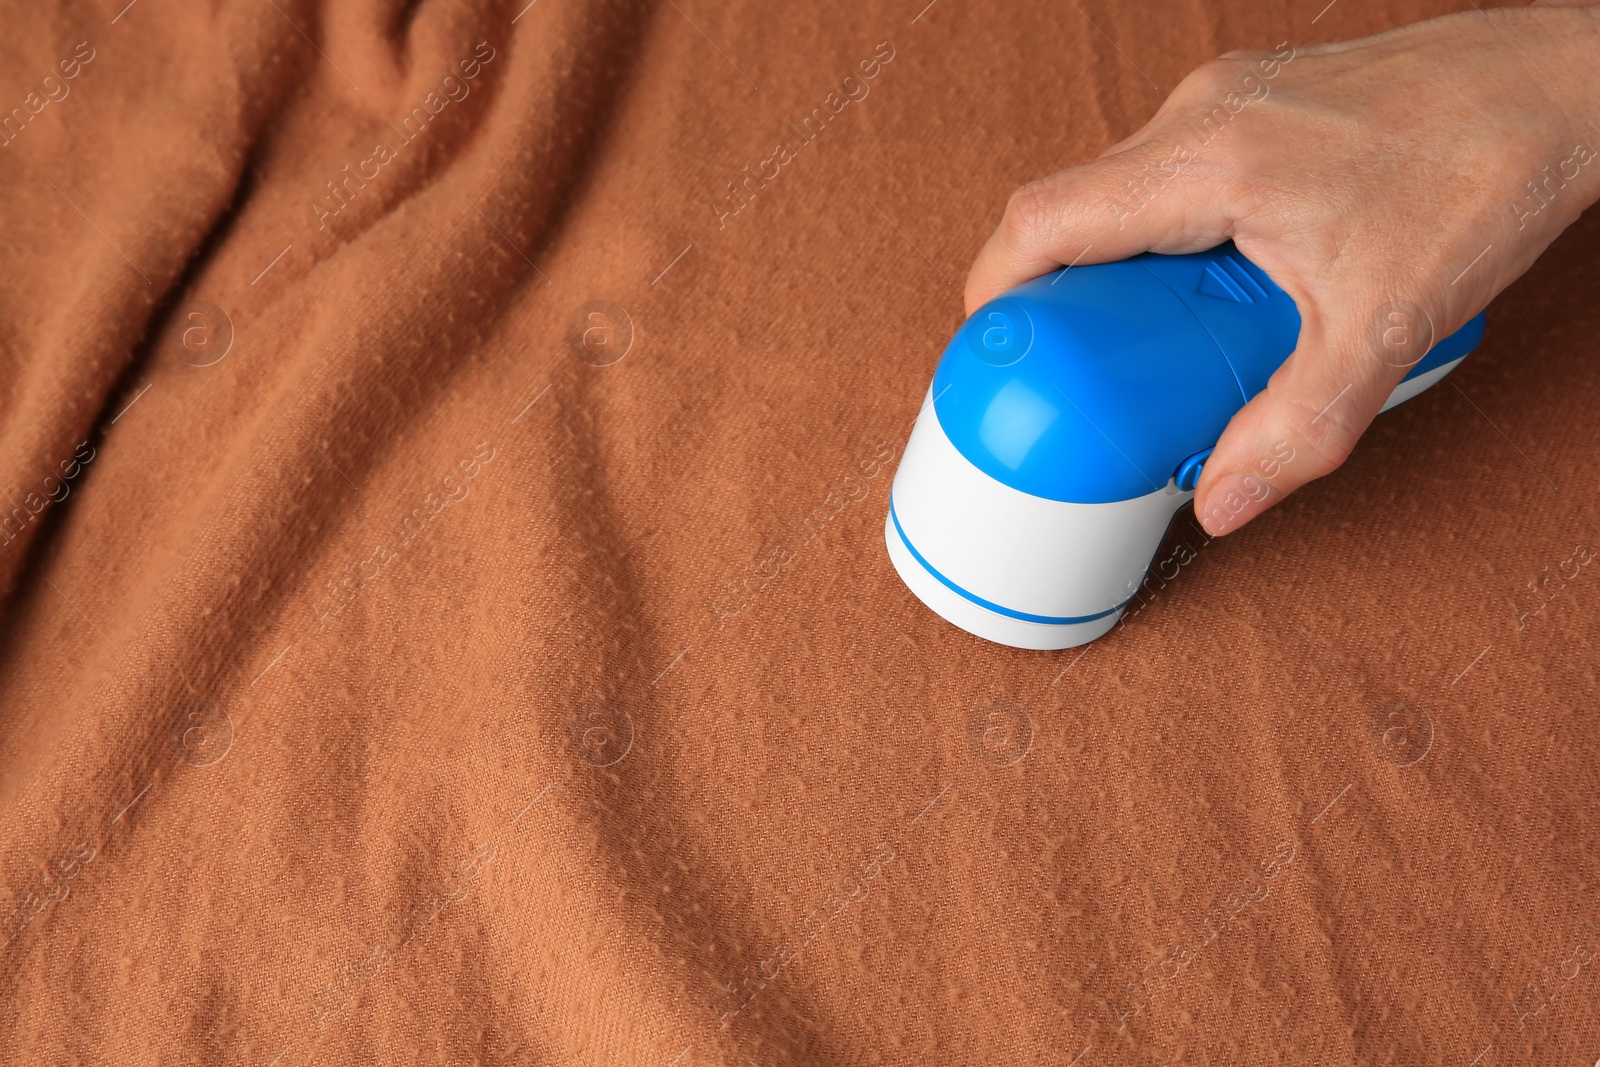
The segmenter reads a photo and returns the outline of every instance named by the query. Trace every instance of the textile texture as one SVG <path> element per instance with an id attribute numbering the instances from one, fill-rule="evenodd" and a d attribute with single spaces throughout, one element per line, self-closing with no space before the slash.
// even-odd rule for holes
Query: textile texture
<path id="1" fill-rule="evenodd" d="M 63 1 L 44 7 L 8 0 L 0 46 L 0 508 L 0 1062 L 23 1064 L 1164 1064 L 1591 1064 L 1600 1054 L 1600 902 L 1596 522 L 1600 222 L 1584 218 L 1491 307 L 1486 342 L 1445 383 L 1378 420 L 1348 464 L 1237 534 L 1213 540 L 1180 519 L 1134 612 L 1088 649 L 1037 654 L 986 644 L 942 622 L 904 590 L 882 543 L 889 483 L 940 351 L 961 319 L 961 278 L 1016 185 L 1093 156 L 1140 127 L 1191 69 L 1225 50 L 1348 39 L 1456 10 L 1442 1 L 1323 2 L 719 4 L 698 0 Z"/>

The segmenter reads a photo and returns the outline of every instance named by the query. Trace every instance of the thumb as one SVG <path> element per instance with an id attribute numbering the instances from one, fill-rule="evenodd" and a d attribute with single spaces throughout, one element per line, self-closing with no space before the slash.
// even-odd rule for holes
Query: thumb
<path id="1" fill-rule="evenodd" d="M 1196 491 L 1194 511 L 1209 534 L 1226 534 L 1241 527 L 1300 487 L 1337 469 L 1350 456 L 1358 439 L 1383 406 L 1397 384 L 1426 353 L 1438 336 L 1432 325 L 1437 320 L 1412 303 L 1400 300 L 1333 299 L 1318 303 L 1293 292 L 1303 323 L 1297 349 L 1273 375 L 1265 388 L 1233 417 L 1204 466 Z"/>

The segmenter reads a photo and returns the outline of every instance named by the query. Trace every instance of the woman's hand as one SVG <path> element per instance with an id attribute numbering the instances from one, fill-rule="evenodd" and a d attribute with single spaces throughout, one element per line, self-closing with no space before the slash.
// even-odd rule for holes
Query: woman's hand
<path id="1" fill-rule="evenodd" d="M 1204 469 L 1195 500 L 1196 513 L 1212 534 L 1233 531 L 1296 488 L 1339 467 L 1408 368 L 1507 287 L 1600 193 L 1600 14 L 1584 6 L 1462 12 L 1353 42 L 1227 55 L 1188 75 L 1145 127 L 1092 162 L 1031 183 L 1016 192 L 966 280 L 967 312 L 1019 283 L 1062 265 L 1119 260 L 1147 250 L 1177 254 L 1208 249 L 1229 238 L 1293 298 L 1303 320 L 1297 348 L 1261 392 L 1233 418 Z"/>

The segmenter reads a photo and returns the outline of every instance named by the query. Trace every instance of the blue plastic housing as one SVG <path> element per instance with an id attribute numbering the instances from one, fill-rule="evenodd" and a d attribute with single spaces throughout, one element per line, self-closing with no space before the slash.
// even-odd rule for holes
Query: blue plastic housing
<path id="1" fill-rule="evenodd" d="M 1141 496 L 1164 487 L 1186 460 L 1214 446 L 1229 421 L 1295 349 L 1302 320 L 1292 299 L 1229 242 L 1206 252 L 1172 256 L 1147 253 L 1128 260 L 1064 269 L 1027 282 L 983 306 L 957 331 L 937 367 L 932 386 L 936 416 L 950 441 L 972 464 L 1008 486 L 1050 500 L 1102 504 Z M 1485 331 L 1483 312 L 1437 344 L 1405 376 L 1410 380 L 1475 349 Z"/>

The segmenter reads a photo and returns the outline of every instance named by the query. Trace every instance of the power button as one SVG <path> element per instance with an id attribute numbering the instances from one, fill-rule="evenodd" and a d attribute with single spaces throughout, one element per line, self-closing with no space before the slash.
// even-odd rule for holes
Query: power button
<path id="1" fill-rule="evenodd" d="M 1174 474 L 1177 490 L 1186 492 L 1194 490 L 1198 482 L 1205 462 L 1213 452 L 1215 448 L 1207 448 L 1189 457 L 1180 464 Z"/>

